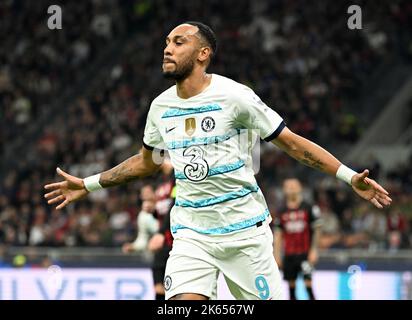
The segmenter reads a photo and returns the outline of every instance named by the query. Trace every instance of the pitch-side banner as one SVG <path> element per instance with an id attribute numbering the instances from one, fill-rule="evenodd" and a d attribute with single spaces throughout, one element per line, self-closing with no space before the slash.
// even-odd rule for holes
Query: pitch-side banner
<path id="1" fill-rule="evenodd" d="M 152 274 L 150 269 L 89 269 L 61 268 L 57 266 L 53 266 L 48 269 L 0 269 L 0 300 L 116 300 L 137 299 L 150 300 L 154 298 Z M 377 272 L 371 271 L 359 272 L 316 271 L 313 276 L 314 292 L 318 299 L 337 300 L 354 300 L 369 299 L 389 300 L 412 299 L 412 274 L 408 272 Z M 218 299 L 233 299 L 222 277 L 219 277 Z M 302 299 L 308 299 L 304 288 L 303 280 L 299 279 L 297 283 L 297 298 Z M 288 300 L 288 291 L 286 283 L 284 283 L 284 298 Z"/>

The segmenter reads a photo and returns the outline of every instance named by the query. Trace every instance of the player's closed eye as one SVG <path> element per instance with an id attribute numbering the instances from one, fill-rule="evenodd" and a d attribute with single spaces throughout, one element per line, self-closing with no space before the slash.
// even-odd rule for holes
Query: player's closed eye
<path id="1" fill-rule="evenodd" d="M 178 46 L 179 46 L 183 44 L 183 42 L 175 42 L 175 45 Z M 165 46 L 166 47 L 170 44 L 168 43 L 166 43 Z"/>

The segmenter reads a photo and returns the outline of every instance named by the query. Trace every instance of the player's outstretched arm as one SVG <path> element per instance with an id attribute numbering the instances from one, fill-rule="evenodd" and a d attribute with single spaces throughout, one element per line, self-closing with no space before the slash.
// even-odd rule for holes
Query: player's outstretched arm
<path id="1" fill-rule="evenodd" d="M 70 175 L 57 167 L 57 173 L 65 180 L 45 185 L 45 189 L 50 192 L 45 194 L 45 198 L 48 200 L 48 204 L 57 204 L 56 209 L 62 209 L 70 203 L 83 198 L 90 192 L 103 188 L 124 184 L 136 179 L 151 175 L 159 169 L 159 164 L 154 163 L 151 151 L 143 147 L 140 153 L 129 158 L 115 167 L 102 173 L 84 179 Z"/>
<path id="2" fill-rule="evenodd" d="M 285 127 L 281 132 L 276 139 L 272 140 L 273 143 L 292 157 L 304 164 L 308 166 L 339 178 L 351 185 L 353 190 L 361 197 L 369 201 L 378 208 L 382 208 L 389 205 L 392 201 L 387 191 L 373 179 L 368 178 L 369 171 L 366 169 L 361 173 L 357 173 L 343 165 L 340 161 L 327 151 L 318 145 L 309 140 L 302 137 L 294 133 Z"/>

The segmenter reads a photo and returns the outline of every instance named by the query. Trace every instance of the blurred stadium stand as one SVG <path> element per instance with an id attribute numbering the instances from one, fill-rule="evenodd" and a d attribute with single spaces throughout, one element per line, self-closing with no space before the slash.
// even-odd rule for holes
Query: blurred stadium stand
<path id="1" fill-rule="evenodd" d="M 36 1 L 0 1 L 0 139 L 1 167 L 0 178 L 0 256 L 7 265 L 22 252 L 31 264 L 46 256 L 71 265 L 148 265 L 151 255 L 125 257 L 120 252 L 120 245 L 136 236 L 135 220 L 140 208 L 139 190 L 146 184 L 157 185 L 157 178 L 146 179 L 123 187 L 99 192 L 59 213 L 44 202 L 42 185 L 55 179 L 55 169 L 58 165 L 75 175 L 86 176 L 110 167 L 137 152 L 141 145 L 144 124 L 150 101 L 171 84 L 162 78 L 160 70 L 164 37 L 172 27 L 186 20 L 199 20 L 211 25 L 218 35 L 219 51 L 210 71 L 228 76 L 253 88 L 260 97 L 282 115 L 291 129 L 320 143 L 355 168 L 370 167 L 372 177 L 380 181 L 393 195 L 393 205 L 387 210 L 379 211 L 355 197 L 347 186 L 296 163 L 269 144 L 263 144 L 260 171 L 257 176 L 273 215 L 281 200 L 279 185 L 284 177 L 295 174 L 305 182 L 305 197 L 319 203 L 325 220 L 320 267 L 335 267 L 353 260 L 379 261 L 376 269 L 386 265 L 410 268 L 412 241 L 412 98 L 411 82 L 412 58 L 412 6 L 409 1 L 354 1 L 363 8 L 363 30 L 352 31 L 346 27 L 348 1 L 317 1 L 310 4 L 302 0 L 255 1 L 239 0 L 197 2 L 191 1 L 108 0 L 73 2 L 40 0 Z M 47 6 L 58 3 L 63 8 L 63 30 L 47 30 Z"/>

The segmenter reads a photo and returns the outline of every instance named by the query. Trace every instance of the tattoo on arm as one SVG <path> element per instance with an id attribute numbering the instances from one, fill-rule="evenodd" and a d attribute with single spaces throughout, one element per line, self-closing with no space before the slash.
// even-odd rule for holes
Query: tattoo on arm
<path id="1" fill-rule="evenodd" d="M 323 170 L 324 166 L 324 164 L 320 159 L 316 159 L 311 152 L 305 151 L 304 152 L 304 158 L 300 160 L 302 161 L 301 162 L 308 166 L 321 170 Z"/>
<path id="2" fill-rule="evenodd" d="M 131 157 L 110 170 L 106 171 L 101 174 L 99 182 L 104 188 L 124 184 L 136 179 L 140 176 L 135 168 L 141 157 L 141 155 L 136 155 Z"/>

